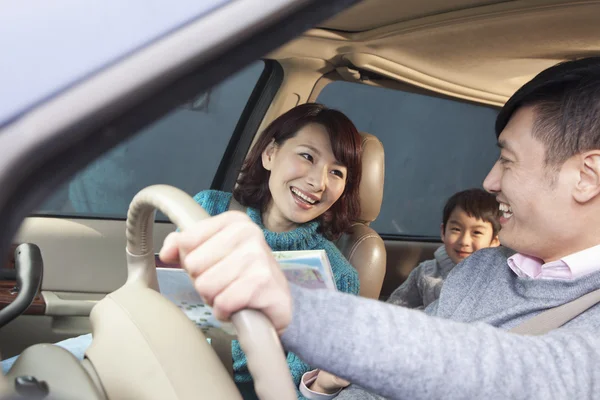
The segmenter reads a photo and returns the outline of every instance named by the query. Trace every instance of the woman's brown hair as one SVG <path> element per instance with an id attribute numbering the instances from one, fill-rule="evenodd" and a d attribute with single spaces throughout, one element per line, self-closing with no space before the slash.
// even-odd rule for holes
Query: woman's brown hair
<path id="1" fill-rule="evenodd" d="M 350 228 L 352 222 L 358 219 L 360 213 L 359 188 L 362 171 L 362 140 L 356 128 L 349 118 L 339 111 L 330 109 L 320 104 L 312 103 L 306 103 L 293 108 L 273 121 L 262 133 L 245 160 L 240 172 L 241 174 L 233 193 L 234 198 L 242 205 L 255 208 L 264 212 L 271 198 L 268 184 L 270 172 L 263 168 L 261 157 L 262 153 L 273 140 L 279 147 L 287 140 L 295 136 L 301 128 L 309 124 L 318 124 L 324 127 L 328 132 L 333 152 L 337 160 L 347 168 L 346 186 L 339 200 L 332 205 L 330 209 L 317 218 L 320 225 L 320 231 L 330 240 L 335 239 Z"/>

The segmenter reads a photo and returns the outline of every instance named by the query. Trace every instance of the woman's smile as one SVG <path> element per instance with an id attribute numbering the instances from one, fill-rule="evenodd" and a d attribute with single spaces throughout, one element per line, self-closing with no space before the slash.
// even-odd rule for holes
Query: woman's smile
<path id="1" fill-rule="evenodd" d="M 329 209 L 341 196 L 345 189 L 347 168 L 341 165 L 334 155 L 329 135 L 325 127 L 319 124 L 308 124 L 299 130 L 297 134 L 280 145 L 272 144 L 263 152 L 263 166 L 270 171 L 269 184 L 272 199 L 263 216 L 263 221 L 269 230 L 278 231 L 285 231 L 293 229 L 299 225 L 316 219 Z"/>

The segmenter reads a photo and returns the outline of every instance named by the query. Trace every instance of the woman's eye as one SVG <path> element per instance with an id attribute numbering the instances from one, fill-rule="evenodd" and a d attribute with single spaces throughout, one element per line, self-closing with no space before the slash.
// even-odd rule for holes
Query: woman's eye
<path id="1" fill-rule="evenodd" d="M 510 161 L 502 156 L 500 156 L 498 160 L 502 165 L 504 165 L 510 162 Z"/>
<path id="2" fill-rule="evenodd" d="M 300 157 L 301 156 L 307 160 L 311 162 L 313 161 L 313 156 L 308 153 L 300 153 Z"/>
<path id="3" fill-rule="evenodd" d="M 475 235 L 477 236 L 482 235 L 482 232 L 478 231 L 475 231 L 474 234 Z"/>
<path id="4" fill-rule="evenodd" d="M 344 176 L 343 172 L 339 170 L 333 170 L 332 173 L 337 176 L 341 178 L 345 177 Z"/>

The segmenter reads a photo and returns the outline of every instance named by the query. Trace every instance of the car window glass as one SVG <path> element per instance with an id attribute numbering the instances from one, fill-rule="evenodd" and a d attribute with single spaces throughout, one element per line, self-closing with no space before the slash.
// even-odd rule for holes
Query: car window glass
<path id="1" fill-rule="evenodd" d="M 359 130 L 375 135 L 382 141 L 385 151 L 385 178 L 383 203 L 379 217 L 371 226 L 381 234 L 390 235 L 439 237 L 442 209 L 447 198 L 457 191 L 474 187 L 482 187 L 482 181 L 498 156 L 494 126 L 497 110 L 492 108 L 449 99 L 341 81 L 334 81 L 326 86 L 319 95 L 317 101 L 345 113 L 356 125 Z"/>
<path id="2" fill-rule="evenodd" d="M 255 63 L 175 110 L 112 150 L 90 165 L 57 191 L 40 209 L 36 214 L 49 215 L 63 215 L 102 218 L 125 218 L 130 201 L 139 190 L 153 184 L 168 184 L 179 188 L 192 195 L 201 190 L 209 188 L 239 118 L 264 68 L 264 61 Z"/>

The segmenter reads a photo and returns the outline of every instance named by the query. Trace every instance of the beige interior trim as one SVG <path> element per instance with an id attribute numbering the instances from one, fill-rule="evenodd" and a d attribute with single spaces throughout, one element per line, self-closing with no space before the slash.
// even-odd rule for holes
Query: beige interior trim
<path id="1" fill-rule="evenodd" d="M 456 0 L 426 2 L 414 0 L 400 2 L 388 0 L 365 0 L 355 7 L 361 12 L 350 17 L 339 16 L 321 27 L 358 31 L 364 21 L 371 29 L 360 32 L 345 32 L 322 29 L 313 29 L 268 55 L 275 59 L 317 57 L 337 67 L 350 66 L 355 62 L 384 76 L 455 97 L 499 106 L 519 87 L 543 69 L 561 61 L 593 55 L 600 55 L 600 25 L 597 21 L 600 10 L 600 1 L 536 0 L 498 2 L 494 1 Z M 366 56 L 377 57 L 366 61 Z M 356 12 L 349 9 L 348 15 Z"/>
<path id="2" fill-rule="evenodd" d="M 332 72 L 321 77 L 315 84 L 307 101 L 308 102 L 316 102 L 319 95 L 324 88 L 329 84 L 337 80 L 340 80 L 341 78 L 337 72 Z"/>
<path id="3" fill-rule="evenodd" d="M 54 343 L 83 334 L 91 332 L 91 325 L 88 317 L 53 317 L 41 315 L 22 315 L 0 330 L 0 348 L 2 358 L 7 358 L 19 354 L 26 348 L 38 343 Z"/>
<path id="4" fill-rule="evenodd" d="M 498 3 L 506 2 L 506 0 L 407 0 L 400 1 L 394 0 L 371 0 L 360 2 L 355 6 L 335 16 L 320 26 L 345 31 L 367 31 L 381 26 L 395 23 L 399 21 L 404 21 L 456 11 Z"/>
<path id="5" fill-rule="evenodd" d="M 175 399 L 197 399 L 199 392 L 211 399 L 241 399 L 233 382 L 198 328 L 171 302 L 152 289 L 145 287 L 139 282 L 127 285 L 110 294 L 93 309 L 90 317 L 93 327 L 93 341 L 85 354 L 100 380 L 109 399 L 146 399 L 150 400 Z M 176 340 L 171 336 L 176 333 Z"/>
<path id="6" fill-rule="evenodd" d="M 74 293 L 62 292 L 42 291 L 42 296 L 45 300 L 46 306 L 45 314 L 51 316 L 89 316 L 92 308 L 96 305 L 98 301 L 104 298 L 104 294 L 90 293 Z"/>
<path id="7" fill-rule="evenodd" d="M 51 319 L 51 330 L 53 335 L 60 335 L 64 338 L 70 338 L 89 333 L 91 332 L 91 324 L 89 320 L 89 316 L 54 316 L 52 317 L 44 317 Z M 52 340 L 51 343 L 55 343 L 59 340 Z M 47 338 L 44 342 L 50 342 Z M 41 323 L 37 326 L 43 326 Z M 41 317 L 34 317 L 39 319 Z"/>
<path id="8" fill-rule="evenodd" d="M 437 95 L 428 89 L 423 88 L 398 80 L 389 78 L 377 73 L 376 77 L 372 77 L 362 75 L 353 67 L 338 67 L 336 70 L 325 75 L 317 81 L 308 101 L 313 102 L 318 101 L 318 97 L 327 85 L 333 82 L 340 81 L 387 89 L 396 90 L 428 96 Z M 452 96 L 448 96 L 438 93 L 439 97 L 452 98 Z"/>
<path id="9" fill-rule="evenodd" d="M 12 383 L 19 376 L 34 376 L 40 381 L 46 382 L 50 390 L 50 394 L 43 398 L 67 400 L 104 400 L 108 399 L 101 388 L 96 385 L 93 376 L 89 374 L 84 365 L 65 349 L 58 346 L 47 344 L 37 344 L 26 349 L 16 361 L 6 377 Z M 1 399 L 40 399 L 44 397 L 36 396 L 16 395 L 14 384 L 6 386 L 0 393 Z"/>
<path id="10" fill-rule="evenodd" d="M 258 129 L 257 133 L 252 142 L 253 146 L 259 135 L 272 121 L 287 111 L 300 104 L 303 104 L 307 102 L 316 83 L 323 75 L 335 69 L 330 63 L 314 57 L 301 57 L 290 59 L 281 59 L 277 60 L 283 69 L 284 73 L 284 79 L 280 87 Z"/>
<path id="11" fill-rule="evenodd" d="M 408 83 L 418 87 L 442 94 L 462 99 L 501 107 L 507 99 L 507 97 L 484 91 L 470 88 L 454 84 L 450 82 L 427 75 L 404 65 L 371 54 L 359 53 L 353 53 L 342 57 L 356 67 L 379 74 L 391 79 Z"/>
<path id="12" fill-rule="evenodd" d="M 44 275 L 41 290 L 48 292 L 106 293 L 113 291 L 122 285 L 126 280 L 125 235 L 125 221 L 86 219 L 70 219 L 47 217 L 30 217 L 25 220 L 15 238 L 16 242 L 32 242 L 40 247 L 44 263 Z M 165 237 L 176 228 L 171 223 L 156 223 L 154 227 L 154 248 L 160 249 Z M 67 299 L 63 293 L 62 299 Z"/>
<path id="13" fill-rule="evenodd" d="M 531 15 L 548 12 L 558 14 L 581 7 L 596 4 L 599 0 L 526 0 L 512 1 L 508 0 L 486 5 L 453 10 L 427 15 L 419 16 L 407 14 L 393 22 L 386 24 L 381 19 L 377 25 L 371 29 L 355 32 L 341 30 L 338 37 L 353 41 L 367 41 L 374 38 L 379 39 L 403 33 L 428 30 L 441 27 L 461 25 L 465 27 L 478 21 L 500 20 L 508 24 L 516 15 Z M 406 4 L 406 0 L 401 3 L 393 0 L 383 0 L 389 3 L 385 5 L 385 9 L 380 11 L 391 13 Z M 371 13 L 376 12 L 375 7 L 382 7 L 379 4 L 382 0 L 367 0 L 362 2 L 362 6 L 369 7 Z M 310 30 L 310 34 L 314 36 L 329 36 L 320 32 L 332 28 L 325 23 L 318 28 Z M 418 0 L 408 0 L 414 10 L 423 9 L 429 6 Z M 463 0 L 446 0 L 446 4 L 458 3 Z"/>

